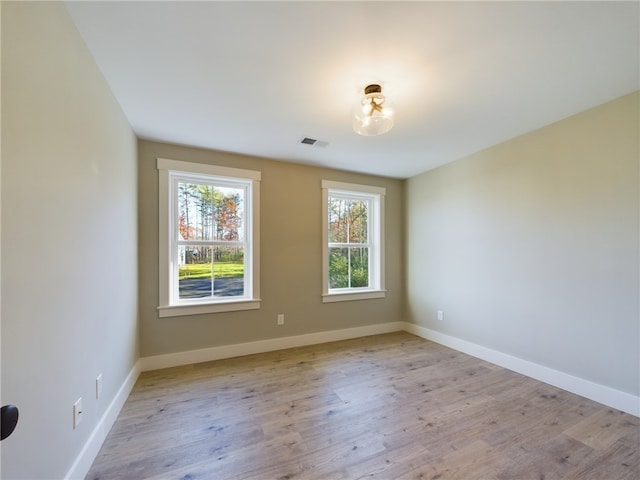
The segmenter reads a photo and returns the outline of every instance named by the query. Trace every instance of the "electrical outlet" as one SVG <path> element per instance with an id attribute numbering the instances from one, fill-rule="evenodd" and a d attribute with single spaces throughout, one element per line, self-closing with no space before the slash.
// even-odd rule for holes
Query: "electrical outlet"
<path id="1" fill-rule="evenodd" d="M 96 381 L 96 399 L 99 399 L 101 395 L 102 391 L 102 375 L 101 373 L 97 376 Z"/>
<path id="2" fill-rule="evenodd" d="M 277 325 L 284 325 L 284 314 L 278 314 L 277 317 Z"/>
<path id="3" fill-rule="evenodd" d="M 73 428 L 76 429 L 80 423 L 81 423 L 83 414 L 82 403 L 82 399 L 81 397 L 74 403 L 73 408 Z"/>
<path id="4" fill-rule="evenodd" d="M 438 310 L 437 314 L 437 318 L 439 321 L 443 321 L 444 319 L 444 314 L 442 310 Z"/>

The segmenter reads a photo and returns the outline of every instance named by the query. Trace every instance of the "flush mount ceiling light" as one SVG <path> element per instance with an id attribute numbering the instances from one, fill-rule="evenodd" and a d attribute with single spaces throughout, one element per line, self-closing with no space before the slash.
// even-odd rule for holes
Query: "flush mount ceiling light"
<path id="1" fill-rule="evenodd" d="M 382 87 L 378 84 L 370 84 L 364 88 L 364 95 L 354 110 L 352 124 L 354 131 L 359 134 L 365 136 L 373 136 L 383 134 L 389 131 L 393 127 L 394 119 L 393 121 L 394 114 L 393 110 L 386 101 L 385 97 L 382 93 Z"/>

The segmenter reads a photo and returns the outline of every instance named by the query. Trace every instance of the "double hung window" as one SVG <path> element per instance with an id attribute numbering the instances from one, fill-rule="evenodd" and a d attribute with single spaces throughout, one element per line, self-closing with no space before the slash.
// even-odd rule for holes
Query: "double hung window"
<path id="1" fill-rule="evenodd" d="M 322 182 L 324 212 L 323 217 L 323 302 L 330 302 L 384 297 L 384 240 L 383 229 L 385 188 L 328 181 Z"/>
<path id="2" fill-rule="evenodd" d="M 260 172 L 158 159 L 158 168 L 160 175 L 160 203 L 159 207 L 160 233 L 159 257 L 160 261 L 160 316 L 172 316 L 259 308 L 259 288 L 258 205 Z"/>

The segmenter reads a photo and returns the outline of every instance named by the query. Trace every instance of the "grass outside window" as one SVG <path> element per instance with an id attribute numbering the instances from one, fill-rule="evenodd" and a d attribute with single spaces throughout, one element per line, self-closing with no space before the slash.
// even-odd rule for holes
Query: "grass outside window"
<path id="1" fill-rule="evenodd" d="M 214 263 L 196 263 L 180 265 L 179 270 L 179 280 L 187 278 L 212 278 L 212 266 L 214 270 L 216 278 L 242 278 L 244 274 L 244 266 L 242 262 L 216 262 Z"/>

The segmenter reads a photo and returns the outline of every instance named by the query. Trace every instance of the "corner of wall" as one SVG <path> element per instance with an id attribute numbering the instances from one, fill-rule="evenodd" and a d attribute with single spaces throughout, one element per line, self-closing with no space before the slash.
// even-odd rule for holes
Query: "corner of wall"
<path id="1" fill-rule="evenodd" d="M 547 367 L 476 344 L 411 323 L 404 322 L 403 329 L 407 332 L 507 369 L 589 399 L 636 416 L 640 418 L 640 397 L 602 385 Z"/>

